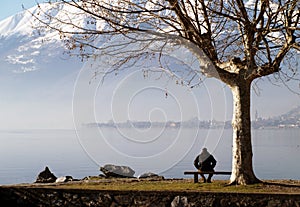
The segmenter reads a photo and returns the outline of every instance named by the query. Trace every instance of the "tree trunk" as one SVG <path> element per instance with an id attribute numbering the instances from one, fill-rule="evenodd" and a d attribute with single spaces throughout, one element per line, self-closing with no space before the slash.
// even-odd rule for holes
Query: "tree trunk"
<path id="1" fill-rule="evenodd" d="M 233 105 L 234 103 L 233 112 L 233 118 L 232 123 L 233 131 L 232 168 L 232 172 L 230 180 L 230 184 L 239 184 L 244 185 L 256 183 L 261 182 L 256 177 L 253 171 L 252 157 L 253 155 L 252 151 L 251 136 L 251 129 L 250 110 L 251 82 L 243 80 L 244 81 L 238 81 L 234 86 L 230 86 L 233 96 Z"/>

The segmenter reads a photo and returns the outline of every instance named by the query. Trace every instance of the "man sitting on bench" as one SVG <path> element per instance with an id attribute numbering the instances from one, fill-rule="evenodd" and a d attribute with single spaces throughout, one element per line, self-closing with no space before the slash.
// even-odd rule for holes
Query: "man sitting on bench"
<path id="1" fill-rule="evenodd" d="M 194 165 L 198 170 L 203 171 L 209 171 L 214 172 L 214 167 L 216 166 L 216 162 L 217 162 L 213 156 L 207 150 L 207 148 L 203 148 L 201 153 L 198 155 L 194 161 Z M 202 177 L 204 182 L 211 183 L 211 179 L 213 175 L 212 173 L 209 174 L 207 180 L 206 179 L 204 175 L 200 173 L 201 177 Z"/>

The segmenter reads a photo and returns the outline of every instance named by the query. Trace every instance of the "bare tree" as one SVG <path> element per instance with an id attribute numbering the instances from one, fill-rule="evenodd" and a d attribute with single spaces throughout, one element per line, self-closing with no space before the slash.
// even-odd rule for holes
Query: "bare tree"
<path id="1" fill-rule="evenodd" d="M 300 4 L 298 0 L 252 0 L 248 1 L 236 0 L 209 1 L 205 0 L 143 0 L 139 1 L 127 0 L 61 0 L 51 1 L 47 3 L 52 4 L 52 8 L 60 10 L 64 15 L 56 15 L 52 12 L 46 11 L 40 6 L 40 15 L 36 16 L 39 22 L 49 29 L 57 31 L 70 50 L 79 50 L 81 55 L 88 58 L 94 54 L 86 48 L 103 51 L 103 45 L 95 45 L 94 40 L 101 36 L 105 38 L 122 37 L 128 40 L 122 44 L 118 43 L 111 45 L 108 54 L 117 55 L 116 51 L 123 47 L 125 52 L 118 56 L 118 61 L 111 70 L 115 70 L 124 64 L 134 60 L 150 57 L 149 51 L 155 52 L 169 44 L 174 44 L 174 39 L 178 40 L 175 45 L 183 44 L 203 62 L 207 60 L 207 64 L 202 64 L 197 73 L 209 77 L 217 78 L 229 86 L 233 95 L 234 112 L 232 121 L 233 133 L 233 151 L 232 174 L 230 180 L 232 184 L 250 184 L 260 182 L 253 172 L 252 155 L 250 109 L 250 95 L 252 82 L 256 79 L 274 74 L 283 79 L 295 79 L 299 69 L 297 57 L 299 58 L 300 46 Z M 87 22 L 94 27 L 79 24 L 72 16 L 72 12 L 78 15 L 86 15 L 91 19 Z M 159 41 L 162 42 L 156 51 L 149 49 Z M 138 49 L 133 49 L 129 46 L 137 43 L 143 45 Z M 72 6 L 74 10 L 64 10 L 64 5 Z M 187 81 L 186 85 L 191 85 L 191 81 Z"/>

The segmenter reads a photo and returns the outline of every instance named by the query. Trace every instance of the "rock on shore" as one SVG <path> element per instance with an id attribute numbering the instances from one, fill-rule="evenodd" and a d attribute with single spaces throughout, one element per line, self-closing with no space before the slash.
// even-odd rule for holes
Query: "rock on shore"
<path id="1" fill-rule="evenodd" d="M 52 183 L 56 181 L 57 177 L 50 171 L 48 167 L 45 167 L 45 170 L 39 173 L 39 174 L 35 182 L 38 183 Z"/>
<path id="2" fill-rule="evenodd" d="M 111 164 L 107 164 L 102 167 L 100 167 L 100 171 L 102 171 L 106 177 L 126 178 L 133 178 L 135 173 L 135 171 L 129 167 L 127 166 L 119 166 Z"/>

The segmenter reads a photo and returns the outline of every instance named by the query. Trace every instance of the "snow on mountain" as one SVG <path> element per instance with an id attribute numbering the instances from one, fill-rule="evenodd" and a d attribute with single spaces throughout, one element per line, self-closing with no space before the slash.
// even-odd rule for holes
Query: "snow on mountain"
<path id="1" fill-rule="evenodd" d="M 44 3 L 18 13 L 0 22 L 0 59 L 11 65 L 9 66 L 15 65 L 13 72 L 28 72 L 40 69 L 38 66 L 39 64 L 52 62 L 56 58 L 70 59 L 69 55 L 63 55 L 66 50 L 63 48 L 64 44 L 62 41 L 58 32 L 54 30 L 41 28 L 41 23 L 35 18 L 37 17 L 44 22 L 56 27 L 59 27 L 61 23 L 57 19 L 68 21 L 71 20 L 75 26 L 62 26 L 62 29 L 73 32 L 79 31 L 81 27 L 87 28 L 96 27 L 100 28 L 105 26 L 105 25 L 95 21 L 85 14 L 83 14 L 76 8 L 66 4 L 60 4 L 54 3 L 50 4 Z M 54 18 L 49 18 L 50 16 Z"/>
<path id="2" fill-rule="evenodd" d="M 34 16 L 38 16 L 45 21 L 49 21 L 45 16 L 39 14 L 39 9 L 44 11 L 49 14 L 56 16 L 62 16 L 65 10 L 64 9 L 70 10 L 70 8 L 57 8 L 56 4 L 51 5 L 45 4 L 41 4 L 39 8 L 36 6 L 28 10 L 16 14 L 0 22 L 0 49 L 1 65 L 8 65 L 12 72 L 31 72 L 45 67 L 44 63 L 53 63 L 53 60 L 63 58 L 74 59 L 63 55 L 64 51 L 63 44 L 57 32 L 55 31 L 50 31 L 44 32 L 36 28 L 38 22 Z M 79 22 L 83 22 L 85 18 L 78 15 L 73 18 Z M 50 20 L 51 24 L 57 24 L 54 20 Z"/>
<path id="3" fill-rule="evenodd" d="M 0 22 L 0 35 L 3 36 L 7 36 L 15 34 L 27 35 L 31 33 L 32 29 L 30 23 L 30 21 L 32 18 L 31 14 L 23 11 L 23 12 L 18 13 L 15 15 L 11 16 Z"/>
<path id="4" fill-rule="evenodd" d="M 0 36 L 19 35 L 35 35 L 35 33 L 40 35 L 45 36 L 45 34 L 40 34 L 36 27 L 38 23 L 37 16 L 41 20 L 50 24 L 59 24 L 55 20 L 56 17 L 62 19 L 71 19 L 75 22 L 78 21 L 79 26 L 84 20 L 84 16 L 78 15 L 79 11 L 74 11 L 74 7 L 68 5 L 56 4 L 49 4 L 45 3 L 33 7 L 27 10 L 22 11 L 1 21 L 0 22 Z M 47 36 L 54 38 L 59 38 L 56 32 L 52 31 L 47 31 Z M 54 17 L 55 18 L 48 18 L 47 15 Z M 77 28 L 70 28 L 76 30 L 76 29 Z M 52 35 L 55 33 L 57 35 Z"/>

